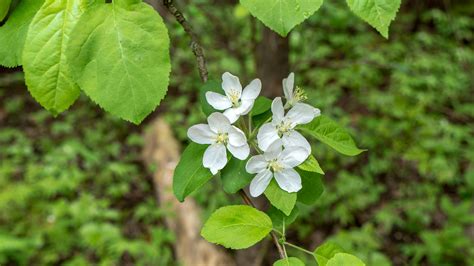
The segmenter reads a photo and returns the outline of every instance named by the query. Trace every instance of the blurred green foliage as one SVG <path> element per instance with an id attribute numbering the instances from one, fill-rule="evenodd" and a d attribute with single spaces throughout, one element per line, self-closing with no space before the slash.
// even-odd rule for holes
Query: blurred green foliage
<path id="1" fill-rule="evenodd" d="M 329 238 L 360 258 L 370 266 L 399 265 L 474 265 L 474 74 L 474 25 L 473 8 L 459 4 L 446 11 L 435 9 L 411 10 L 407 6 L 401 11 L 391 29 L 391 38 L 387 42 L 362 21 L 349 12 L 342 1 L 326 1 L 321 10 L 289 35 L 291 70 L 296 73 L 296 83 L 306 90 L 312 104 L 350 128 L 360 147 L 368 149 L 364 154 L 353 158 L 344 157 L 318 143 L 314 147 L 314 153 L 326 173 L 324 179 L 326 190 L 316 206 L 298 205 L 300 216 L 288 229 L 288 241 L 312 249 Z M 150 181 L 146 178 L 149 173 L 140 163 L 141 139 L 137 129 L 103 114 L 84 100 L 56 120 L 33 104 L 26 93 L 0 88 L 0 256 L 0 264 L 11 262 L 18 264 L 110 264 L 173 265 L 173 257 L 170 247 L 174 237 L 162 227 L 161 217 L 169 213 L 156 207 Z M 225 70 L 240 76 L 244 83 L 256 77 L 254 43 L 260 41 L 261 24 L 255 22 L 241 6 L 230 5 L 225 1 L 196 0 L 180 7 L 193 23 L 206 51 L 211 78 L 218 80 Z M 178 24 L 171 20 L 167 23 L 170 30 L 173 68 L 169 94 L 158 111 L 171 123 L 179 139 L 185 142 L 187 127 L 203 120 L 198 101 L 198 90 L 201 85 L 189 47 L 189 40 Z M 193 196 L 205 207 L 204 217 L 219 207 L 240 200 L 214 188 L 222 185 L 216 178 Z M 7 114 L 2 122 L 1 112 Z"/>

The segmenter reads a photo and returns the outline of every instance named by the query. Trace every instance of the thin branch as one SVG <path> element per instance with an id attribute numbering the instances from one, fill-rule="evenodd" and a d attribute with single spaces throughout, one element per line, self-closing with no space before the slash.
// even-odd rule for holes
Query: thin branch
<path id="1" fill-rule="evenodd" d="M 183 14 L 173 5 L 173 0 L 163 0 L 163 4 L 168 10 L 176 19 L 181 25 L 185 31 L 191 38 L 191 48 L 196 58 L 198 66 L 199 73 L 202 81 L 207 83 L 208 77 L 208 72 L 204 52 L 202 47 L 199 43 L 197 35 L 194 32 L 191 26 L 185 18 Z"/>
<path id="2" fill-rule="evenodd" d="M 276 232 L 271 231 L 270 233 L 273 241 L 278 250 L 280 257 L 280 258 L 284 259 L 285 257 L 285 253 L 282 247 L 279 242 L 278 237 L 275 233 Z M 246 204 L 255 208 L 257 207 L 254 204 L 245 192 L 245 191 L 241 189 L 239 192 L 242 198 L 245 203 Z"/>

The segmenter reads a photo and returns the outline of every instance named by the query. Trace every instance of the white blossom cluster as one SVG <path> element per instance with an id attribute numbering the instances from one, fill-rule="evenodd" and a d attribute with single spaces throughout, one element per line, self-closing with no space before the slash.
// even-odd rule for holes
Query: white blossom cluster
<path id="1" fill-rule="evenodd" d="M 222 75 L 222 87 L 224 94 L 210 91 L 206 92 L 206 100 L 213 108 L 222 112 L 212 113 L 207 119 L 207 124 L 194 125 L 188 129 L 188 136 L 194 143 L 210 145 L 204 153 L 202 161 L 204 167 L 210 169 L 212 174 L 216 174 L 228 163 L 227 150 L 236 158 L 240 160 L 246 160 L 250 154 L 250 148 L 249 144 L 255 148 L 257 154 L 251 157 L 246 163 L 246 171 L 251 174 L 256 174 L 250 185 L 250 194 L 254 197 L 261 195 L 274 177 L 280 188 L 288 192 L 297 192 L 302 188 L 300 175 L 294 168 L 303 163 L 311 153 L 311 144 L 295 129 L 297 125 L 307 124 L 320 114 L 320 110 L 302 102 L 306 99 L 302 90 L 294 87 L 294 74 L 292 73 L 282 82 L 285 99 L 284 105 L 281 97 L 275 98 L 271 105 L 272 117 L 257 129 L 256 144 L 251 131 L 246 135 L 242 130 L 233 124 L 238 124 L 240 118 L 250 113 L 261 90 L 262 85 L 260 79 L 255 79 L 243 89 L 238 77 L 227 72 Z"/>

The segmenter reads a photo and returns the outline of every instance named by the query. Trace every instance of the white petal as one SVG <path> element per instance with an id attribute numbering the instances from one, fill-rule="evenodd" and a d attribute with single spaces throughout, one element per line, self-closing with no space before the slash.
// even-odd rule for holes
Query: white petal
<path id="1" fill-rule="evenodd" d="M 301 182 L 301 178 L 299 174 L 293 169 L 292 168 L 288 168 L 274 174 L 276 180 L 279 186 L 284 190 L 290 193 L 299 191 L 302 187 Z"/>
<path id="2" fill-rule="evenodd" d="M 241 115 L 245 115 L 249 113 L 253 106 L 255 101 L 254 99 L 247 99 L 245 100 L 241 100 L 241 104 L 239 107 L 235 108 L 235 111 Z"/>
<path id="3" fill-rule="evenodd" d="M 188 129 L 187 134 L 190 139 L 194 142 L 195 142 L 199 144 L 211 144 L 213 143 L 216 136 L 216 134 L 210 129 L 209 125 L 205 124 L 200 124 L 192 126 Z"/>
<path id="4" fill-rule="evenodd" d="M 263 151 L 266 151 L 269 146 L 276 140 L 279 139 L 278 132 L 274 125 L 270 123 L 265 123 L 259 130 L 257 136 L 258 147 Z"/>
<path id="5" fill-rule="evenodd" d="M 238 128 L 234 126 L 233 126 L 228 130 L 229 143 L 234 146 L 241 146 L 247 144 L 247 140 L 245 135 L 243 131 Z"/>
<path id="6" fill-rule="evenodd" d="M 224 115 L 225 115 L 231 124 L 235 123 L 239 118 L 240 116 L 240 112 L 235 108 L 230 108 L 226 110 L 225 110 L 223 114 Z"/>
<path id="7" fill-rule="evenodd" d="M 208 123 L 211 130 L 217 133 L 227 133 L 230 128 L 231 128 L 231 124 L 229 120 L 226 116 L 221 113 L 216 112 L 211 114 L 208 118 Z"/>
<path id="8" fill-rule="evenodd" d="M 248 161 L 246 165 L 246 171 L 251 174 L 252 174 L 258 173 L 263 171 L 268 168 L 268 163 L 265 159 L 263 155 L 257 155 L 252 157 L 248 160 Z"/>
<path id="9" fill-rule="evenodd" d="M 234 146 L 230 144 L 227 145 L 228 150 L 230 151 L 233 156 L 240 160 L 244 160 L 249 156 L 250 150 L 249 146 L 246 142 L 244 145 L 240 146 Z"/>
<path id="10" fill-rule="evenodd" d="M 273 176 L 271 172 L 267 169 L 262 172 L 258 173 L 253 179 L 251 182 L 250 187 L 250 193 L 252 197 L 257 197 L 259 196 L 265 191 L 269 184 Z"/>
<path id="11" fill-rule="evenodd" d="M 224 110 L 231 107 L 233 105 L 232 104 L 229 98 L 223 95 L 217 93 L 215 92 L 209 91 L 205 94 L 207 102 L 215 109 L 218 110 Z"/>
<path id="12" fill-rule="evenodd" d="M 282 121 L 284 117 L 284 109 L 281 97 L 278 97 L 273 100 L 271 108 L 273 115 L 273 117 L 272 118 L 274 123 L 278 123 Z"/>
<path id="13" fill-rule="evenodd" d="M 237 77 L 233 75 L 228 72 L 225 72 L 222 76 L 222 86 L 226 94 L 230 99 L 230 94 L 237 94 L 238 98 L 242 97 L 241 96 L 242 91 L 242 87 L 238 77 Z"/>
<path id="14" fill-rule="evenodd" d="M 282 163 L 283 163 L 286 168 L 293 168 L 299 165 L 305 161 L 308 158 L 309 154 L 307 150 L 301 147 L 292 147 L 286 148 L 285 146 L 285 148 L 280 155 L 278 159 Z"/>
<path id="15" fill-rule="evenodd" d="M 291 102 L 293 98 L 294 84 L 294 73 L 290 73 L 288 77 L 285 79 L 283 79 L 282 86 L 283 84 L 283 89 L 286 100 Z"/>
<path id="16" fill-rule="evenodd" d="M 216 143 L 209 146 L 206 150 L 203 157 L 203 166 L 210 169 L 212 174 L 216 174 L 219 170 L 223 169 L 226 164 L 227 164 L 227 160 L 226 147 L 222 144 L 220 144 Z"/>
<path id="17" fill-rule="evenodd" d="M 311 146 L 304 136 L 303 136 L 298 132 L 294 130 L 293 130 L 283 136 L 282 138 L 283 144 L 285 148 L 290 147 L 301 147 L 305 149 L 308 153 L 308 156 L 311 152 Z"/>
<path id="18" fill-rule="evenodd" d="M 313 107 L 307 104 L 301 103 L 297 103 L 289 110 L 286 116 L 286 118 L 290 120 L 293 124 L 293 126 L 297 125 L 298 124 L 305 124 L 310 122 L 315 118 L 316 114 L 316 108 Z"/>
<path id="19" fill-rule="evenodd" d="M 257 98 L 261 91 L 262 84 L 260 80 L 261 79 L 254 79 L 251 83 L 244 88 L 241 99 L 244 100 L 254 100 Z"/>
<path id="20" fill-rule="evenodd" d="M 279 139 L 278 139 L 272 143 L 263 154 L 266 160 L 269 161 L 276 159 L 280 156 L 281 153 L 283 148 L 283 144 L 281 140 Z"/>

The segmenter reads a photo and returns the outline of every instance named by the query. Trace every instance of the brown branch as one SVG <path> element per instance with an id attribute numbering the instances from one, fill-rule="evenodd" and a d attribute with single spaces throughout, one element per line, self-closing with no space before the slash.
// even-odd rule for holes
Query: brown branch
<path id="1" fill-rule="evenodd" d="M 175 7 L 172 0 L 163 0 L 163 4 L 168 10 L 176 19 L 181 25 L 185 31 L 191 38 L 191 48 L 196 58 L 198 66 L 199 73 L 202 81 L 207 83 L 208 77 L 208 72 L 205 59 L 204 52 L 202 47 L 199 43 L 197 35 L 193 31 L 191 26 L 185 18 L 183 14 Z"/>
<path id="2" fill-rule="evenodd" d="M 279 242 L 278 236 L 274 233 L 276 232 L 271 231 L 271 234 L 270 232 L 273 241 L 278 250 L 280 257 L 280 258 L 284 259 L 285 258 L 285 254 L 283 249 Z M 248 196 L 245 191 L 241 189 L 240 191 L 239 189 L 239 194 L 240 194 L 242 198 L 245 203 L 246 204 L 255 208 L 257 208 Z"/>

